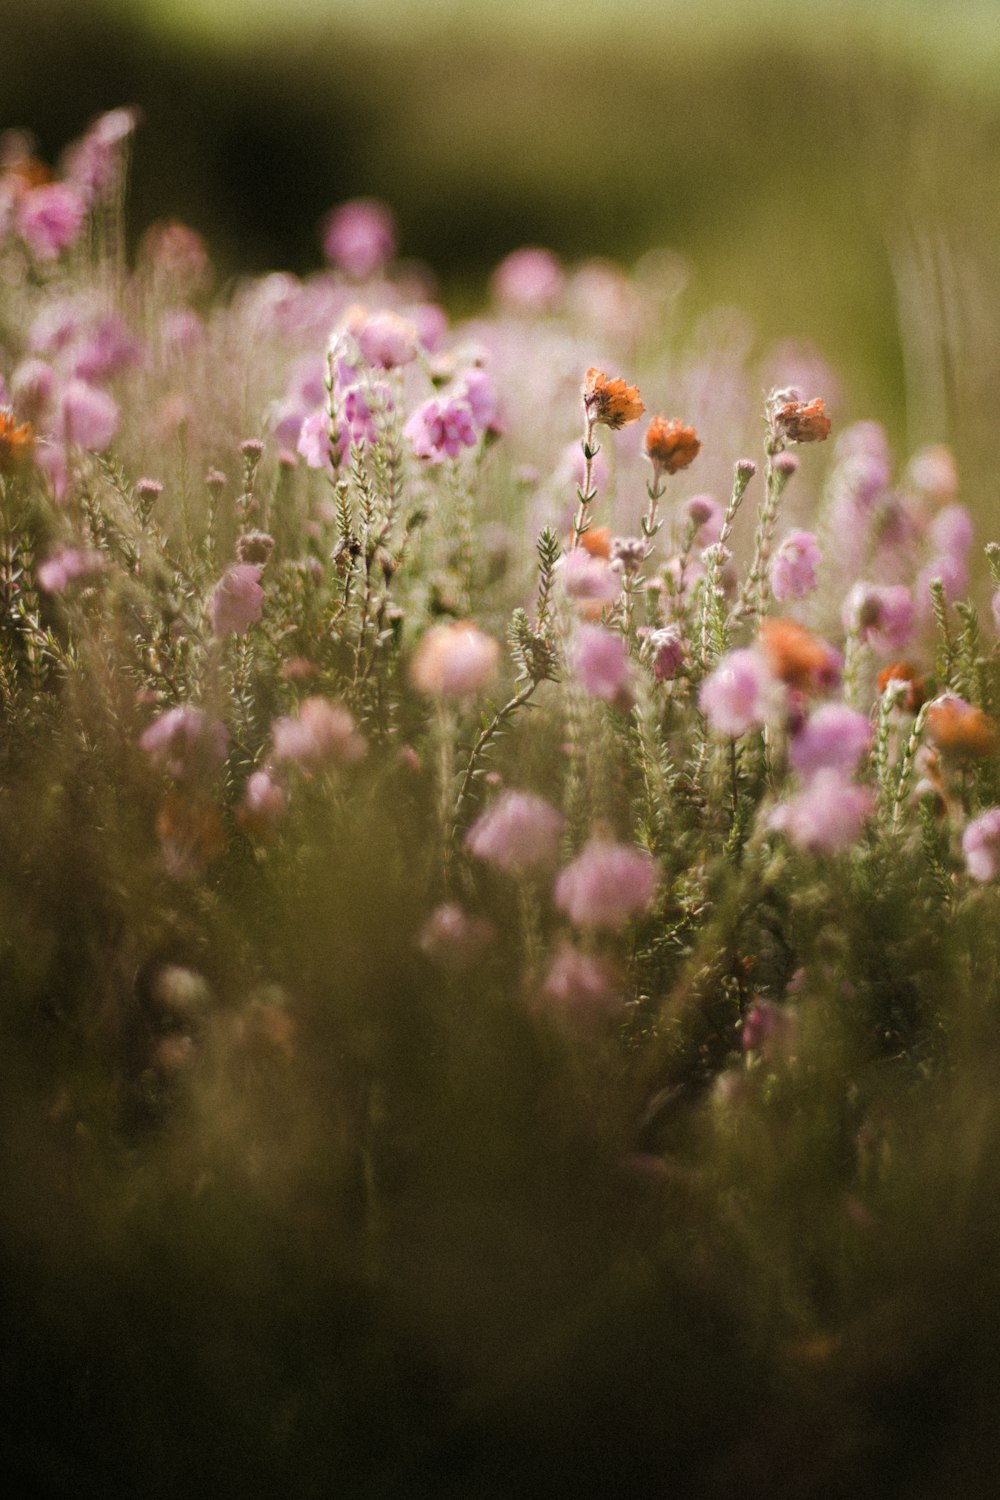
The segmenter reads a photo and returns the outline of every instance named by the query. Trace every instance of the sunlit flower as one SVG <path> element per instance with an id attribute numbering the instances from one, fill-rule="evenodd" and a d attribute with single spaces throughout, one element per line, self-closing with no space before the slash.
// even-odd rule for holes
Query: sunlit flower
<path id="1" fill-rule="evenodd" d="M 996 723 L 980 709 L 954 694 L 944 694 L 928 706 L 926 718 L 928 736 L 941 751 L 958 759 L 983 759 L 995 753 L 998 745 L 998 731 Z"/>
<path id="2" fill-rule="evenodd" d="M 694 460 L 701 448 L 701 444 L 693 427 L 684 425 L 679 419 L 667 419 L 660 414 L 652 418 L 645 434 L 644 451 L 653 468 L 654 480 L 676 473 L 688 467 Z"/>
<path id="3" fill-rule="evenodd" d="M 739 737 L 752 728 L 759 728 L 767 721 L 776 700 L 777 684 L 763 656 L 752 649 L 739 649 L 726 654 L 703 682 L 699 694 L 699 705 L 713 730 L 720 735 Z"/>
<path id="4" fill-rule="evenodd" d="M 618 429 L 639 419 L 645 410 L 637 386 L 628 386 L 622 378 L 610 378 L 601 371 L 592 367 L 587 372 L 583 388 L 584 407 L 589 420 L 596 424 L 602 424 L 614 429 Z"/>
<path id="5" fill-rule="evenodd" d="M 410 668 L 411 681 L 418 690 L 433 696 L 448 698 L 460 698 L 476 696 L 491 683 L 496 674 L 500 657 L 500 644 L 485 634 L 472 622 L 457 621 L 431 627 L 419 641 Z"/>

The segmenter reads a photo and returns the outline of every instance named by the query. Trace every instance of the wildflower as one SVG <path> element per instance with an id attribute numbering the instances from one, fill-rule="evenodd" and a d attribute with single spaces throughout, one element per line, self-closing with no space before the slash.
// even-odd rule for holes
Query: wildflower
<path id="1" fill-rule="evenodd" d="M 877 585 L 858 582 L 852 589 L 846 599 L 843 611 L 843 620 L 846 628 L 857 632 L 861 640 L 867 640 L 880 652 L 897 652 L 905 648 L 912 637 L 916 622 L 916 607 L 910 591 L 903 585 Z"/>
<path id="2" fill-rule="evenodd" d="M 620 573 L 629 578 L 638 575 L 646 556 L 647 546 L 643 538 L 631 537 L 624 538 L 618 537 L 613 540 L 611 550 L 611 561 Z"/>
<path id="3" fill-rule="evenodd" d="M 607 560 L 580 547 L 572 549 L 560 559 L 558 573 L 562 587 L 568 597 L 576 600 L 595 601 L 606 604 L 614 601 L 619 595 L 621 586 L 619 578 Z"/>
<path id="4" fill-rule="evenodd" d="M 570 649 L 570 662 L 575 676 L 588 695 L 619 706 L 630 704 L 629 689 L 630 672 L 627 647 L 621 635 L 597 625 L 581 625 L 578 630 Z"/>
<path id="5" fill-rule="evenodd" d="M 502 430 L 499 419 L 499 404 L 495 380 L 487 371 L 477 367 L 471 367 L 456 377 L 452 394 L 454 398 L 464 401 L 471 411 L 474 423 L 481 431 L 497 433 Z"/>
<path id="6" fill-rule="evenodd" d="M 197 707 L 179 706 L 169 710 L 149 725 L 140 738 L 139 744 L 154 764 L 162 768 L 174 780 L 180 783 L 190 782 L 211 774 L 225 762 L 228 745 L 228 735 L 224 725 Z"/>
<path id="7" fill-rule="evenodd" d="M 502 794 L 466 833 L 465 846 L 476 858 L 507 872 L 518 872 L 552 865 L 556 861 L 559 841 L 565 822 L 563 815 L 544 799 L 527 793 L 512 791 Z"/>
<path id="8" fill-rule="evenodd" d="M 583 399 L 588 421 L 593 424 L 602 424 L 614 429 L 618 429 L 639 419 L 646 409 L 639 396 L 638 386 L 628 386 L 622 378 L 609 378 L 601 371 L 592 367 L 587 372 L 583 388 Z"/>
<path id="9" fill-rule="evenodd" d="M 538 314 L 552 311 L 561 299 L 565 288 L 566 278 L 560 262 L 553 253 L 543 248 L 525 247 L 510 253 L 496 269 L 491 280 L 491 290 L 495 299 L 504 306 L 514 311 Z"/>
<path id="10" fill-rule="evenodd" d="M 602 839 L 594 839 L 587 844 L 576 859 L 560 873 L 555 883 L 553 897 L 556 907 L 578 926 L 620 932 L 632 916 L 648 910 L 652 903 L 658 881 L 657 863 L 647 851 Z"/>
<path id="11" fill-rule="evenodd" d="M 237 539 L 236 550 L 240 563 L 257 565 L 260 569 L 266 565 L 273 551 L 275 543 L 273 536 L 265 532 L 256 530 L 245 533 Z"/>
<path id="12" fill-rule="evenodd" d="M 691 497 L 683 506 L 683 513 L 697 532 L 699 545 L 704 548 L 717 542 L 721 533 L 724 516 L 723 508 L 712 495 L 703 494 Z"/>
<path id="13" fill-rule="evenodd" d="M 418 941 L 419 946 L 426 955 L 446 968 L 460 972 L 470 967 L 479 960 L 484 949 L 494 940 L 496 933 L 492 925 L 485 919 L 467 914 L 455 904 L 447 903 L 436 907 L 422 929 Z"/>
<path id="14" fill-rule="evenodd" d="M 324 468 L 328 463 L 339 464 L 343 450 L 343 440 L 341 434 L 331 433 L 330 417 L 325 409 L 320 408 L 310 414 L 302 421 L 296 446 L 296 450 L 310 468 L 317 469 Z"/>
<path id="15" fill-rule="evenodd" d="M 954 456 L 946 445 L 934 445 L 922 449 L 913 455 L 907 468 L 906 477 L 911 485 L 921 494 L 934 503 L 949 505 L 958 493 L 958 474 Z"/>
<path id="16" fill-rule="evenodd" d="M 395 254 L 396 242 L 394 219 L 386 205 L 374 199 L 355 199 L 341 204 L 326 217 L 322 226 L 323 248 L 328 260 L 342 269 L 351 277 L 362 280 L 382 269 Z"/>
<path id="17" fill-rule="evenodd" d="M 699 705 L 714 731 L 721 735 L 737 737 L 765 723 L 775 702 L 776 682 L 764 658 L 753 649 L 739 649 L 724 655 L 713 671 L 702 683 L 699 695 Z"/>
<path id="18" fill-rule="evenodd" d="M 868 718 L 843 704 L 824 704 L 813 713 L 792 740 L 789 752 L 789 763 L 802 775 L 808 777 L 825 768 L 831 768 L 846 773 L 853 771 L 862 755 L 871 748 L 872 730 Z"/>
<path id="19" fill-rule="evenodd" d="M 417 337 L 415 328 L 402 317 L 390 311 L 380 311 L 369 315 L 357 321 L 351 329 L 363 358 L 368 365 L 374 368 L 388 370 L 404 366 L 416 357 Z"/>
<path id="20" fill-rule="evenodd" d="M 822 557 L 814 535 L 805 531 L 795 531 L 786 536 L 776 550 L 771 566 L 770 580 L 773 597 L 778 601 L 802 598 L 816 587 L 816 571 Z"/>
<path id="21" fill-rule="evenodd" d="M 410 680 L 419 691 L 436 697 L 459 698 L 476 696 L 491 683 L 496 674 L 500 656 L 500 645 L 470 621 L 457 621 L 431 627 L 419 641 L 410 667 Z"/>
<path id="22" fill-rule="evenodd" d="M 796 622 L 786 618 L 777 617 L 763 620 L 760 630 L 760 643 L 774 676 L 789 687 L 805 691 L 820 691 L 835 685 L 838 680 L 841 662 L 838 654 L 830 645 Z"/>
<path id="23" fill-rule="evenodd" d="M 417 408 L 405 424 L 404 433 L 412 444 L 417 456 L 435 462 L 441 462 L 445 457 L 456 458 L 463 446 L 475 447 L 479 437 L 470 407 L 466 401 L 443 396 L 430 399 Z"/>
<path id="24" fill-rule="evenodd" d="M 926 718 L 928 736 L 941 751 L 958 759 L 983 759 L 996 752 L 998 740 L 997 725 L 980 709 L 953 694 L 943 694 L 928 707 Z"/>
<path id="25" fill-rule="evenodd" d="M 645 455 L 652 465 L 655 485 L 663 476 L 675 474 L 691 465 L 700 450 L 701 444 L 693 427 L 686 426 L 678 419 L 667 419 L 660 414 L 652 418 L 645 434 L 644 445 Z"/>
<path id="26" fill-rule="evenodd" d="M 196 231 L 178 220 L 156 222 L 149 227 L 143 236 L 141 244 L 141 254 L 179 296 L 192 295 L 205 290 L 211 278 L 211 264 L 204 240 Z"/>
<path id="27" fill-rule="evenodd" d="M 976 881 L 983 883 L 993 880 L 1000 869 L 1000 808 L 994 807 L 985 811 L 967 825 L 962 835 L 962 848 L 968 872 Z"/>
<path id="28" fill-rule="evenodd" d="M 263 608 L 264 592 L 259 583 L 261 566 L 241 561 L 228 570 L 213 592 L 209 608 L 213 634 L 220 639 L 231 633 L 242 636 L 246 634 L 250 624 L 260 620 Z"/>
<path id="29" fill-rule="evenodd" d="M 831 422 L 822 399 L 816 398 L 806 403 L 790 392 L 777 392 L 772 399 L 772 422 L 775 434 L 780 440 L 802 443 L 823 441 L 830 435 Z"/>
<path id="30" fill-rule="evenodd" d="M 140 118 L 139 110 L 128 107 L 120 107 L 104 113 L 94 120 L 83 137 L 67 153 L 64 164 L 67 178 L 89 202 L 106 199 L 116 183 L 120 171 L 125 143 L 135 130 Z"/>
<path id="31" fill-rule="evenodd" d="M 61 547 L 37 567 L 38 586 L 47 593 L 61 593 L 72 582 L 90 579 L 102 572 L 105 566 L 105 559 L 102 553 L 92 549 Z"/>
<path id="32" fill-rule="evenodd" d="M 926 700 L 926 684 L 914 667 L 904 662 L 894 662 L 880 671 L 877 677 L 877 685 L 880 694 L 884 694 L 891 684 L 906 685 L 906 693 L 900 697 L 900 706 L 910 713 L 916 713 Z"/>
<path id="33" fill-rule="evenodd" d="M 79 237 L 88 210 L 79 192 L 69 184 L 55 182 L 36 187 L 23 198 L 17 213 L 17 231 L 37 260 L 47 262 L 55 261 L 63 251 L 71 247 Z"/>
<path id="34" fill-rule="evenodd" d="M 679 626 L 672 625 L 651 631 L 646 638 L 642 652 L 651 662 L 654 679 L 661 683 L 675 679 L 684 665 L 685 655 L 683 638 Z"/>
<path id="35" fill-rule="evenodd" d="M 382 383 L 370 385 L 352 384 L 344 390 L 342 400 L 342 415 L 354 444 L 378 442 L 377 417 L 394 411 L 394 403 L 389 387 Z"/>
<path id="36" fill-rule="evenodd" d="M 29 463 L 34 453 L 34 434 L 32 426 L 27 422 L 18 424 L 12 412 L 8 409 L 0 409 L 0 475 L 12 473 Z"/>
<path id="37" fill-rule="evenodd" d="M 314 695 L 304 700 L 295 716 L 279 718 L 272 723 L 271 732 L 274 761 L 294 764 L 305 771 L 331 764 L 351 764 L 362 758 L 366 749 L 366 742 L 356 729 L 350 712 L 342 705 Z"/>
<path id="38" fill-rule="evenodd" d="M 66 384 L 58 403 L 55 430 L 61 441 L 94 452 L 101 452 L 109 447 L 117 430 L 119 414 L 118 406 L 110 395 L 76 377 Z"/>
<path id="39" fill-rule="evenodd" d="M 272 832 L 286 814 L 288 803 L 288 795 L 284 786 L 265 768 L 251 774 L 247 781 L 242 803 L 237 814 L 240 824 L 250 832 L 259 836 Z"/>
<path id="40" fill-rule="evenodd" d="M 619 1012 L 623 1004 L 620 976 L 614 966 L 601 956 L 584 952 L 564 940 L 559 945 L 545 979 L 541 994 L 548 1007 L 554 1007 L 568 1019 L 588 1024 Z"/>
<path id="41" fill-rule="evenodd" d="M 815 772 L 801 792 L 773 811 L 769 820 L 770 826 L 783 833 L 796 846 L 813 853 L 833 853 L 845 849 L 855 842 L 865 821 L 872 809 L 874 801 L 871 791 L 848 780 L 842 772 L 829 766 Z"/>

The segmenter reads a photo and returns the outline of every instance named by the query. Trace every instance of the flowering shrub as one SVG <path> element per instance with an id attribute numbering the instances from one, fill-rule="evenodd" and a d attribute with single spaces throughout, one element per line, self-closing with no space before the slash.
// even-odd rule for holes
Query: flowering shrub
<path id="1" fill-rule="evenodd" d="M 395 264 L 392 215 L 367 199 L 336 209 L 321 231 L 329 267 L 304 281 L 277 273 L 208 301 L 208 256 L 194 232 L 173 224 L 147 236 L 131 269 L 110 234 L 133 117 L 122 110 L 95 124 L 57 182 L 14 153 L 0 178 L 0 659 L 4 949 L 9 1282 L 22 1322 L 101 1371 L 98 1395 L 70 1390 L 63 1450 L 96 1400 L 110 1432 L 132 1425 L 111 1477 L 175 1462 L 124 1411 L 115 1360 L 152 1380 L 142 1349 L 179 1298 L 210 1330 L 177 1353 L 233 1449 L 249 1453 L 243 1487 L 315 1493 L 310 1466 L 335 1453 L 340 1488 L 410 1494 L 448 1472 L 470 1494 L 484 1475 L 580 1474 L 574 1493 L 614 1493 L 606 1403 L 647 1494 L 665 1452 L 685 1495 L 732 1494 L 753 1432 L 758 1493 L 836 1493 L 872 1451 L 899 1457 L 914 1430 L 885 1418 L 887 1395 L 929 1376 L 956 1338 L 937 1296 L 942 1261 L 978 1327 L 996 1330 L 996 1183 L 1000 898 L 1000 544 L 984 553 L 997 593 L 982 617 L 971 522 L 940 448 L 899 467 L 874 423 L 841 429 L 814 390 L 777 389 L 766 399 L 760 458 L 744 457 L 759 422 L 753 366 L 718 369 L 713 348 L 684 345 L 651 281 L 601 265 L 569 270 L 540 248 L 510 256 L 495 273 L 493 313 L 455 328 Z M 63 1325 L 77 1260 L 142 1288 L 109 1317 L 93 1290 Z M 33 1354 L 17 1375 L 34 1412 L 47 1365 Z M 252 1360 L 235 1332 L 243 1308 L 254 1329 Z M 974 1352 L 964 1351 L 959 1395 L 975 1383 Z M 362 1414 L 389 1407 L 369 1443 Z"/>

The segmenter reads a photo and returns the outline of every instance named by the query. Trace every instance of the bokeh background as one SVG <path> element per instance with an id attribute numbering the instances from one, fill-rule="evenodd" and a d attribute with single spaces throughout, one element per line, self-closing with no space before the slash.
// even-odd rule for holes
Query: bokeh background
<path id="1" fill-rule="evenodd" d="M 994 0 L 813 0 L 807 8 L 771 0 L 631 0 L 505 0 L 502 8 L 447 0 L 281 0 L 6 0 L 0 124 L 30 127 L 50 159 L 100 110 L 130 102 L 144 111 L 133 165 L 132 234 L 164 215 L 188 220 L 210 240 L 222 278 L 279 267 L 304 272 L 320 264 L 316 221 L 330 204 L 361 192 L 386 198 L 399 216 L 403 253 L 429 263 L 453 312 L 475 308 L 498 258 L 521 243 L 545 244 L 571 260 L 597 254 L 629 264 L 654 247 L 669 246 L 690 267 L 681 315 L 692 323 L 719 303 L 744 310 L 754 341 L 803 340 L 818 346 L 842 380 L 835 417 L 880 416 L 901 444 L 952 441 L 966 477 L 966 497 L 980 513 L 993 503 L 992 447 L 999 373 L 997 242 L 1000 231 L 1000 25 Z"/>

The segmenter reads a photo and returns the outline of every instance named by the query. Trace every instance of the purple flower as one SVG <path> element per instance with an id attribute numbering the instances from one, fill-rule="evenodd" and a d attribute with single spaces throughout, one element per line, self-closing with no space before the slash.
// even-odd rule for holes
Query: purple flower
<path id="1" fill-rule="evenodd" d="M 472 855 L 507 872 L 516 872 L 553 865 L 556 861 L 559 841 L 565 822 L 563 816 L 548 801 L 530 794 L 512 791 L 502 794 L 466 833 L 465 845 Z"/>
<path id="2" fill-rule="evenodd" d="M 559 567 L 559 578 L 567 596 L 574 599 L 611 603 L 617 598 L 621 590 L 621 580 L 606 559 L 589 554 L 583 546 L 573 549 L 561 559 Z"/>
<path id="3" fill-rule="evenodd" d="M 771 587 L 774 598 L 779 601 L 802 598 L 816 587 L 816 571 L 821 559 L 821 554 L 814 535 L 805 531 L 795 531 L 786 536 L 775 553 L 771 567 Z"/>
<path id="4" fill-rule="evenodd" d="M 85 202 L 75 188 L 65 183 L 55 182 L 34 188 L 23 199 L 17 215 L 17 230 L 37 260 L 48 262 L 56 260 L 62 252 L 72 246 L 79 237 L 87 211 Z"/>
<path id="5" fill-rule="evenodd" d="M 142 346 L 118 316 L 110 315 L 99 320 L 88 332 L 75 349 L 72 370 L 74 375 L 87 382 L 100 383 L 111 379 L 123 371 L 140 363 L 143 356 Z"/>
<path id="6" fill-rule="evenodd" d="M 950 449 L 944 445 L 935 445 L 919 450 L 912 458 L 907 469 L 907 478 L 918 491 L 929 499 L 940 504 L 950 505 L 958 491 L 958 474 L 954 457 Z"/>
<path id="7" fill-rule="evenodd" d="M 861 639 L 870 641 L 879 653 L 893 655 L 903 650 L 911 639 L 916 624 L 916 607 L 910 591 L 903 585 L 883 586 L 859 582 L 852 588 L 845 602 L 843 616 L 845 627 L 858 632 Z"/>
<path id="8" fill-rule="evenodd" d="M 870 790 L 849 781 L 841 771 L 827 767 L 818 770 L 800 793 L 772 812 L 769 825 L 784 833 L 792 843 L 803 849 L 818 853 L 838 852 L 855 842 L 873 806 L 873 796 Z"/>
<path id="9" fill-rule="evenodd" d="M 511 253 L 499 265 L 493 275 L 491 286 L 495 299 L 509 309 L 531 313 L 542 313 L 550 311 L 556 306 L 563 294 L 566 278 L 558 259 L 547 249 L 532 247 L 525 247 Z"/>
<path id="10" fill-rule="evenodd" d="M 699 705 L 713 730 L 720 735 L 736 737 L 764 724 L 776 699 L 778 688 L 763 657 L 752 649 L 738 649 L 722 657 L 714 670 L 703 682 L 699 694 Z"/>
<path id="11" fill-rule="evenodd" d="M 654 679 L 660 683 L 674 680 L 684 665 L 685 653 L 683 637 L 680 629 L 677 624 L 650 631 L 645 643 L 644 652 L 651 662 Z"/>
<path id="12" fill-rule="evenodd" d="M 564 940 L 555 954 L 542 989 L 542 996 L 547 1008 L 555 1007 L 568 1019 L 588 1024 L 619 1012 L 624 1004 L 618 973 L 606 958 L 581 951 Z"/>
<path id="13" fill-rule="evenodd" d="M 104 556 L 95 550 L 61 547 L 37 567 L 37 584 L 44 591 L 50 593 L 61 593 L 71 582 L 90 579 L 103 571 L 105 564 Z"/>
<path id="14" fill-rule="evenodd" d="M 482 431 L 499 431 L 499 406 L 495 380 L 486 370 L 472 366 L 457 377 L 451 392 L 455 399 L 460 399 L 468 406 L 475 424 Z"/>
<path id="15" fill-rule="evenodd" d="M 417 337 L 415 328 L 399 315 L 390 311 L 380 311 L 367 316 L 352 326 L 351 330 L 363 358 L 370 367 L 388 370 L 403 366 L 411 362 L 416 357 Z"/>
<path id="16" fill-rule="evenodd" d="M 962 848 L 968 872 L 976 881 L 984 883 L 993 880 L 1000 869 L 1000 808 L 993 807 L 985 811 L 967 825 L 962 835 Z"/>
<path id="17" fill-rule="evenodd" d="M 365 739 L 356 731 L 352 716 L 344 706 L 315 695 L 303 701 L 296 716 L 279 718 L 271 726 L 274 761 L 294 764 L 302 769 L 309 770 L 329 764 L 350 764 L 363 757 L 366 747 Z"/>
<path id="18" fill-rule="evenodd" d="M 870 749 L 872 738 L 871 725 L 866 716 L 838 702 L 820 706 L 810 717 L 792 740 L 789 752 L 790 763 L 801 775 L 808 777 L 825 768 L 836 770 L 846 774 L 853 772 L 861 756 Z"/>
<path id="19" fill-rule="evenodd" d="M 287 812 L 288 794 L 284 786 L 265 768 L 251 774 L 246 783 L 243 801 L 238 814 L 240 823 L 253 833 L 261 835 L 271 832 L 281 821 Z"/>
<path id="20" fill-rule="evenodd" d="M 378 271 L 391 260 L 396 248 L 394 218 L 386 205 L 374 199 L 355 199 L 341 204 L 328 215 L 322 225 L 323 249 L 328 260 L 356 279 L 363 279 Z"/>
<path id="21" fill-rule="evenodd" d="M 632 846 L 595 838 L 590 841 L 575 860 L 560 873 L 555 883 L 553 897 L 556 907 L 578 926 L 614 931 L 622 930 L 631 916 L 649 909 L 658 883 L 657 865 L 650 853 Z"/>
<path id="22" fill-rule="evenodd" d="M 111 396 L 79 379 L 71 379 L 64 389 L 58 403 L 55 425 L 55 432 L 64 443 L 78 446 L 89 451 L 100 452 L 109 447 L 117 430 L 120 409 Z"/>
<path id="23" fill-rule="evenodd" d="M 330 419 L 326 410 L 322 408 L 309 414 L 301 424 L 295 449 L 311 469 L 325 468 L 331 461 L 339 462 L 342 455 L 343 439 L 339 433 L 332 442 L 330 435 Z"/>
<path id="24" fill-rule="evenodd" d="M 575 676 L 588 695 L 613 704 L 622 704 L 629 701 L 630 666 L 626 644 L 620 635 L 597 625 L 580 625 L 570 648 L 570 663 Z"/>
<path id="25" fill-rule="evenodd" d="M 928 537 L 935 555 L 942 555 L 966 561 L 974 540 L 974 524 L 966 506 L 953 504 L 944 507 L 935 515 L 928 529 Z"/>
<path id="26" fill-rule="evenodd" d="M 371 444 L 378 441 L 377 417 L 394 411 L 394 404 L 389 387 L 382 383 L 370 385 L 352 384 L 343 393 L 342 415 L 350 431 L 352 443 L 357 444 L 365 442 Z"/>
<path id="27" fill-rule="evenodd" d="M 715 497 L 709 494 L 700 494 L 690 498 L 683 506 L 683 512 L 687 518 L 697 529 L 699 546 L 703 549 L 718 541 L 724 520 L 724 510 Z"/>
<path id="28" fill-rule="evenodd" d="M 446 457 L 455 458 L 463 446 L 473 447 L 477 444 L 479 435 L 475 426 L 469 405 L 463 400 L 441 396 L 428 400 L 415 410 L 405 425 L 404 432 L 412 444 L 417 456 L 435 462 L 441 462 Z"/>
<path id="29" fill-rule="evenodd" d="M 182 706 L 169 710 L 149 725 L 140 738 L 140 745 L 154 763 L 162 768 L 177 782 L 187 782 L 209 776 L 226 761 L 228 734 L 223 724 L 196 707 Z"/>
<path id="30" fill-rule="evenodd" d="M 237 563 L 228 570 L 214 590 L 209 607 L 213 634 L 220 639 L 231 633 L 242 636 L 246 634 L 250 624 L 260 620 L 262 615 L 264 592 L 259 583 L 262 569 L 257 564 Z"/>
<path id="31" fill-rule="evenodd" d="M 67 152 L 64 164 L 67 179 L 90 201 L 106 198 L 118 176 L 125 141 L 134 132 L 139 116 L 134 109 L 123 107 L 105 113 L 96 119 L 82 138 Z"/>

